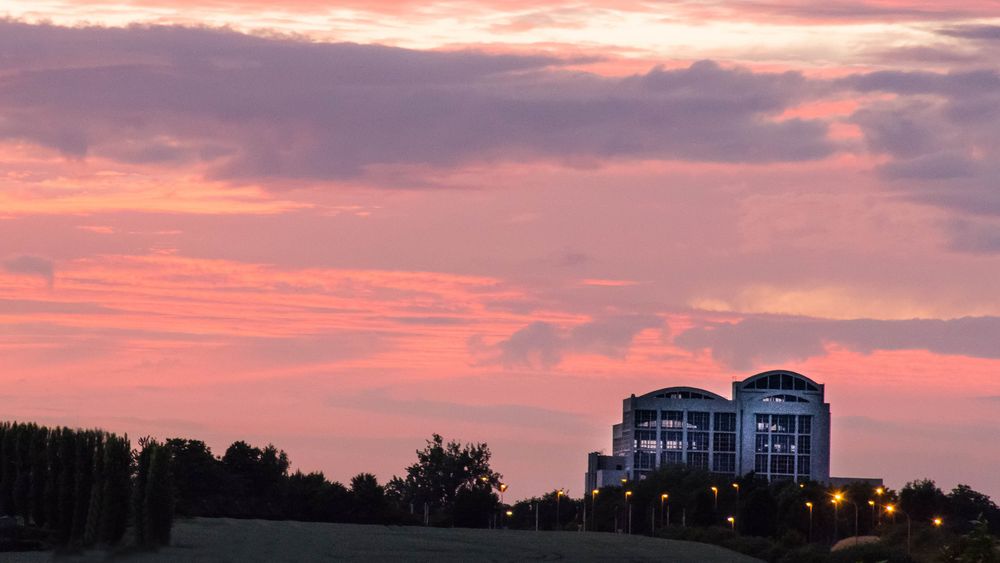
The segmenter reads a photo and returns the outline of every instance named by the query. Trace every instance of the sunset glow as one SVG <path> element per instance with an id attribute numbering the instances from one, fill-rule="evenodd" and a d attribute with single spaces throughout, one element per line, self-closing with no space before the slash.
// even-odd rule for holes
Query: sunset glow
<path id="1" fill-rule="evenodd" d="M 833 412 L 832 474 L 883 477 L 892 488 L 925 476 L 1000 496 L 1000 450 L 994 448 L 1000 409 L 1000 3 L 878 0 L 820 2 L 431 2 L 11 0 L 0 10 L 0 227 L 0 367 L 5 418 L 206 441 L 217 450 L 238 439 L 285 448 L 296 467 L 344 480 L 366 470 L 383 480 L 400 473 L 429 435 L 489 443 L 512 500 L 566 487 L 577 497 L 586 452 L 608 448 L 623 397 L 671 385 L 692 385 L 727 395 L 731 380 L 769 369 L 790 369 L 824 383 Z"/>

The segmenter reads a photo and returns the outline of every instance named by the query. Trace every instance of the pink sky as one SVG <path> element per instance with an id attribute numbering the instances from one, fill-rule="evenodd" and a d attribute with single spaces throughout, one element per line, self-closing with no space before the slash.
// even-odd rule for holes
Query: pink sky
<path id="1" fill-rule="evenodd" d="M 296 467 L 343 481 L 364 470 L 386 479 L 401 472 L 430 434 L 489 443 L 515 499 L 566 486 L 578 496 L 587 451 L 610 449 L 610 425 L 620 419 L 622 398 L 669 385 L 695 385 L 728 396 L 732 380 L 777 367 L 796 370 L 826 384 L 833 415 L 832 474 L 884 477 L 891 486 L 929 476 L 948 489 L 960 482 L 1000 497 L 1000 450 L 994 446 L 1000 419 L 1000 68 L 1000 7 L 996 2 L 852 1 L 830 2 L 595 2 L 218 2 L 12 0 L 0 11 L 0 217 L 0 377 L 5 418 L 206 440 L 218 453 L 238 438 L 287 449 Z"/>

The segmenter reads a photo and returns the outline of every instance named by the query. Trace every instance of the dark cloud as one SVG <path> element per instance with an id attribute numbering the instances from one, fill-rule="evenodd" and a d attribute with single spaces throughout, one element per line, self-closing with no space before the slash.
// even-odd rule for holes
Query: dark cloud
<path id="1" fill-rule="evenodd" d="M 20 255 L 4 260 L 0 263 L 0 267 L 9 273 L 39 277 L 43 278 L 51 284 L 54 279 L 54 266 L 52 261 L 46 258 L 29 255 Z"/>
<path id="2" fill-rule="evenodd" d="M 892 188 L 917 201 L 960 211 L 965 214 L 1000 216 L 1000 73 L 992 68 L 946 73 L 884 71 L 852 76 L 837 81 L 838 86 L 869 93 L 890 93 L 896 97 L 869 104 L 856 112 L 851 118 L 862 130 L 870 150 L 888 155 L 890 160 L 877 168 L 878 173 L 890 182 Z"/>
<path id="3" fill-rule="evenodd" d="M 1000 358 L 1000 317 L 969 317 L 951 320 L 916 319 L 910 320 L 832 320 L 796 317 L 751 317 L 736 323 L 704 323 L 680 334 L 673 340 L 676 345 L 691 351 L 709 350 L 716 360 L 738 370 L 802 360 L 824 355 L 827 344 L 836 344 L 861 353 L 870 353 L 877 350 L 927 350 L 937 354 L 969 356 L 983 358 Z"/>
<path id="4" fill-rule="evenodd" d="M 662 320 L 654 315 L 621 315 L 602 318 L 567 329 L 547 322 L 535 322 L 524 327 L 496 346 L 499 355 L 493 360 L 507 367 L 534 366 L 546 368 L 558 365 L 566 353 L 588 353 L 602 355 L 613 358 L 625 358 L 635 336 L 646 328 L 664 328 Z"/>
<path id="5" fill-rule="evenodd" d="M 993 40 L 1000 40 L 1000 26 L 996 25 L 982 24 L 970 24 L 966 25 L 961 25 L 951 26 L 938 31 L 944 35 L 966 39 L 995 41 Z"/>
<path id="6" fill-rule="evenodd" d="M 742 162 L 794 161 L 821 158 L 834 152 L 824 121 L 775 118 L 810 95 L 809 82 L 797 73 L 761 73 L 725 68 L 705 60 L 677 70 L 654 69 L 645 75 L 619 79 L 559 69 L 569 61 L 543 56 L 494 55 L 477 52 L 426 52 L 378 46 L 316 43 L 287 38 L 262 38 L 229 31 L 175 27 L 67 28 L 0 21 L 0 112 L 0 136 L 37 142 L 79 159 L 92 154 L 127 162 L 205 163 L 216 177 L 234 180 L 346 178 L 364 174 L 370 167 L 414 164 L 440 166 L 499 159 L 652 158 Z"/>

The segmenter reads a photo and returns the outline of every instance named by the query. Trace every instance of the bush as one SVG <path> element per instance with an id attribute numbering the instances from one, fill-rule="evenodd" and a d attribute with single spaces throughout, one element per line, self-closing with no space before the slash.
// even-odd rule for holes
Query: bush
<path id="1" fill-rule="evenodd" d="M 871 543 L 848 547 L 831 553 L 828 560 L 832 563 L 916 563 L 915 559 L 906 554 L 904 550 L 881 543 Z"/>

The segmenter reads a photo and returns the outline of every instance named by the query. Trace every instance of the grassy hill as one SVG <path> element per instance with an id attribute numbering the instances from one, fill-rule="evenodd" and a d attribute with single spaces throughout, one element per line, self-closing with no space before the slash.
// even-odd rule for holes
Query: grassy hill
<path id="1" fill-rule="evenodd" d="M 545 561 L 558 560 L 581 561 L 661 561 L 701 563 L 749 563 L 757 560 L 712 545 L 649 538 L 598 533 L 504 531 L 371 526 L 360 525 L 200 518 L 175 523 L 173 545 L 156 553 L 136 554 L 115 560 L 150 562 L 276 562 L 341 561 L 424 561 L 438 563 L 452 561 Z M 25 554 L 4 554 L 12 563 L 49 561 L 53 555 L 45 553 Z M 59 561 L 102 561 L 108 557 L 104 552 L 94 552 L 78 557 L 60 557 Z"/>

